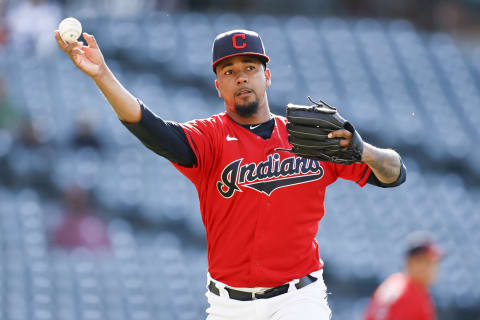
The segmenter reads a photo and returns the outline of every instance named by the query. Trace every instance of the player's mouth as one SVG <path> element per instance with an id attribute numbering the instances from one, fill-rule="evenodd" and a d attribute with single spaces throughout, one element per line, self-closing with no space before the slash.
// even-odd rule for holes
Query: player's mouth
<path id="1" fill-rule="evenodd" d="M 249 89 L 243 88 L 245 89 L 240 89 L 235 92 L 235 97 L 240 97 L 240 98 L 249 96 L 249 95 L 253 94 L 253 91 Z"/>

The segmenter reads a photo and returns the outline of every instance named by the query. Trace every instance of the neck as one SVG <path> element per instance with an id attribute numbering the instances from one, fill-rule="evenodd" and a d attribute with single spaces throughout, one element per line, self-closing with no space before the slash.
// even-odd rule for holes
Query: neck
<path id="1" fill-rule="evenodd" d="M 227 114 L 236 122 L 243 125 L 257 124 L 267 122 L 272 118 L 271 115 L 267 98 L 266 98 L 260 103 L 258 107 L 258 111 L 254 114 L 248 117 L 243 117 L 237 114 L 234 110 L 234 108 L 226 108 Z"/>

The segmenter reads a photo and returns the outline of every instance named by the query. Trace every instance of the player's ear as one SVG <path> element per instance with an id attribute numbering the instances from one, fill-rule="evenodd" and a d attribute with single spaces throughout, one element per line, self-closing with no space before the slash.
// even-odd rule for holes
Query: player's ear
<path id="1" fill-rule="evenodd" d="M 219 88 L 219 84 L 218 80 L 215 80 L 215 86 L 219 97 L 221 98 L 222 96 Z"/>
<path id="2" fill-rule="evenodd" d="M 266 68 L 265 71 L 266 86 L 269 87 L 270 87 L 271 83 L 271 73 L 269 68 Z"/>

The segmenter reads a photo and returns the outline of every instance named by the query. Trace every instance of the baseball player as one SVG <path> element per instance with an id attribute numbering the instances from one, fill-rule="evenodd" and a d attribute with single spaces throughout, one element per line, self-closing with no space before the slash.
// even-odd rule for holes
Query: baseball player
<path id="1" fill-rule="evenodd" d="M 304 157 L 297 154 L 291 125 L 287 119 L 270 112 L 267 95 L 272 79 L 271 73 L 267 66 L 269 60 L 260 37 L 256 32 L 245 30 L 233 30 L 218 35 L 213 42 L 212 70 L 216 75 L 215 86 L 225 105 L 225 112 L 207 118 L 181 123 L 162 120 L 122 86 L 107 66 L 95 38 L 91 35 L 83 33 L 87 46 L 80 42 L 65 44 L 56 30 L 58 45 L 72 60 L 75 65 L 94 80 L 124 125 L 150 149 L 167 159 L 196 186 L 199 198 L 202 218 L 206 231 L 208 254 L 207 295 L 210 306 L 207 310 L 208 320 L 254 320 L 330 319 L 331 312 L 327 303 L 326 288 L 322 277 L 323 261 L 319 258 L 318 245 L 315 238 L 319 222 L 324 214 L 324 199 L 326 187 L 339 178 L 351 180 L 362 186 L 368 183 L 383 187 L 393 187 L 405 182 L 406 170 L 399 155 L 394 150 L 380 149 L 364 142 L 356 131 L 338 116 L 334 108 L 324 106 L 296 107 L 316 115 L 331 117 L 328 123 L 339 121 L 344 127 L 335 124 L 328 134 L 321 134 L 323 141 L 332 142 L 315 156 Z M 303 117 L 298 117 L 300 124 L 292 126 L 300 132 L 317 130 L 321 125 L 303 125 Z M 345 154 L 351 151 L 355 160 L 339 164 L 337 159 L 352 158 Z M 316 136 L 305 132 L 304 136 Z"/>
<path id="2" fill-rule="evenodd" d="M 436 313 L 432 300 L 428 291 L 428 287 L 433 284 L 436 278 L 438 263 L 442 256 L 442 250 L 433 241 L 431 236 L 422 232 L 417 232 L 409 235 L 408 246 L 406 253 L 405 271 L 402 273 L 396 273 L 389 276 L 376 290 L 367 308 L 364 320 L 393 320 L 400 319 L 423 320 L 436 320 Z"/>

